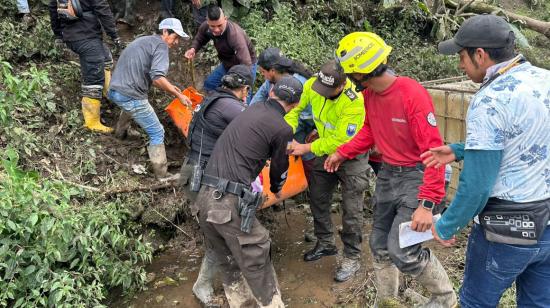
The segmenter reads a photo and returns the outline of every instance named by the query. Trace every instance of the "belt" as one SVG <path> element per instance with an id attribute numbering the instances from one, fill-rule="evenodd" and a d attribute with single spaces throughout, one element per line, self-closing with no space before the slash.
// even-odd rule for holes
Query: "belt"
<path id="1" fill-rule="evenodd" d="M 244 189 L 250 189 L 250 187 L 244 184 L 231 181 L 227 180 L 217 177 L 205 174 L 204 173 L 201 180 L 201 184 L 204 185 L 215 188 L 212 195 L 213 195 L 214 199 L 220 199 L 223 195 L 223 193 L 228 192 L 232 194 L 236 195 L 240 197 L 242 194 Z M 227 184 L 224 184 L 225 181 L 227 181 Z"/>
<path id="2" fill-rule="evenodd" d="M 392 165 L 385 162 L 382 162 L 382 168 L 393 172 L 400 172 L 398 173 L 404 172 L 417 171 L 421 171 L 421 173 L 424 169 L 424 166 L 420 163 L 419 163 L 415 166 L 402 166 Z"/>

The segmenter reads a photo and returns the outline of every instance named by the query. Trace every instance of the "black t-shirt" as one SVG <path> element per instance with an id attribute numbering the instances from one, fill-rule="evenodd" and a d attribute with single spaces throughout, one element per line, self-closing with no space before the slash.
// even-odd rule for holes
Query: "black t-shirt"
<path id="1" fill-rule="evenodd" d="M 252 105 L 243 112 L 229 124 L 218 140 L 205 170 L 206 174 L 245 184 L 250 185 L 258 175 L 268 159 L 271 159 L 270 174 L 271 191 L 275 193 L 280 191 L 286 179 L 288 168 L 288 158 L 286 151 L 288 143 L 292 141 L 293 135 L 292 129 L 284 119 L 285 112 L 282 106 L 276 101 L 269 99 L 265 102 Z"/>

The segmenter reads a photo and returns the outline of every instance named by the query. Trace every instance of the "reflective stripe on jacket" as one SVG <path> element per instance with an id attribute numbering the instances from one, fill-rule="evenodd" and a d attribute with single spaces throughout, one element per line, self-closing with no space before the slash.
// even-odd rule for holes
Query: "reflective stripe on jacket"
<path id="1" fill-rule="evenodd" d="M 298 128 L 299 114 L 309 105 L 311 105 L 314 122 L 320 138 L 312 142 L 311 150 L 317 157 L 334 153 L 338 147 L 351 139 L 362 127 L 364 122 L 365 114 L 363 95 L 355 91 L 353 85 L 349 79 L 347 80 L 343 92 L 335 99 L 329 99 L 322 96 L 312 89 L 312 85 L 316 78 L 314 77 L 305 82 L 299 105 L 288 113 L 284 118 L 294 131 Z"/>

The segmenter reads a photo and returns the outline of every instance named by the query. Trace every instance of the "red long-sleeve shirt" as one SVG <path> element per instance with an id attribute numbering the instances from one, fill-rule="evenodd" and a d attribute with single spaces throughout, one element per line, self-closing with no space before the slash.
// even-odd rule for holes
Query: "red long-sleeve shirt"
<path id="1" fill-rule="evenodd" d="M 399 166 L 415 166 L 421 162 L 420 154 L 432 147 L 442 146 L 443 142 L 436 124 L 433 104 L 429 93 L 415 80 L 405 77 L 397 77 L 393 84 L 383 92 L 377 93 L 367 89 L 363 91 L 365 107 L 367 111 L 364 126 L 351 141 L 339 147 L 337 152 L 349 159 L 361 153 L 366 153 L 375 143 L 382 156 L 383 161 L 389 164 Z M 445 194 L 444 185 L 444 168 L 435 169 L 431 167 L 424 170 L 423 184 L 419 188 L 418 198 L 440 203 Z"/>

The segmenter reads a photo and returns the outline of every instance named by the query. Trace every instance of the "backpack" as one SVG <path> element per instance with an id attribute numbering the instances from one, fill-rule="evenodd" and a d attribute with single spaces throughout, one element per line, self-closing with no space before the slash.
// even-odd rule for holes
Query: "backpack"
<path id="1" fill-rule="evenodd" d="M 72 20 L 76 20 L 82 17 L 82 9 L 80 5 L 80 1 L 78 0 L 57 0 L 57 9 L 58 15 L 61 19 Z"/>

